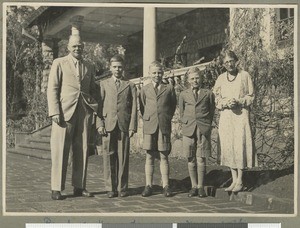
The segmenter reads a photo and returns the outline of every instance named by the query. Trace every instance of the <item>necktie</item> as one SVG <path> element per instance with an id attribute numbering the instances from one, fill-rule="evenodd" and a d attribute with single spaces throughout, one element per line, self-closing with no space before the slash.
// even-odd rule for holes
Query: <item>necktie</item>
<path id="1" fill-rule="evenodd" d="M 119 90 L 120 84 L 120 80 L 118 79 L 117 78 L 115 82 L 117 90 Z"/>
<path id="2" fill-rule="evenodd" d="M 157 82 L 154 87 L 155 92 L 157 95 L 158 91 L 158 88 L 159 84 Z"/>
<path id="3" fill-rule="evenodd" d="M 82 73 L 81 70 L 82 72 L 81 67 L 81 63 L 79 59 L 76 63 L 76 68 L 78 75 L 79 80 L 81 80 Z"/>
<path id="4" fill-rule="evenodd" d="M 196 88 L 193 88 L 193 91 L 196 102 L 198 99 L 198 90 L 200 89 Z"/>

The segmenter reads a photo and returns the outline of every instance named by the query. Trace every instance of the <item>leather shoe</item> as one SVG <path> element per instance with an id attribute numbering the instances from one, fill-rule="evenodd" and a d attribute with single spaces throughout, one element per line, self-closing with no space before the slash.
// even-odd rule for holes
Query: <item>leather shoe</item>
<path id="1" fill-rule="evenodd" d="M 75 197 L 79 196 L 88 197 L 93 197 L 93 195 L 85 189 L 76 188 L 75 187 L 73 192 Z"/>
<path id="2" fill-rule="evenodd" d="M 205 191 L 203 187 L 200 187 L 198 190 L 198 196 L 201 198 L 203 198 L 207 196 Z"/>
<path id="3" fill-rule="evenodd" d="M 82 191 L 82 196 L 85 197 L 93 197 L 93 194 L 89 192 L 85 189 Z"/>
<path id="4" fill-rule="evenodd" d="M 188 197 L 193 197 L 198 195 L 198 189 L 195 187 L 193 187 L 189 192 Z"/>
<path id="5" fill-rule="evenodd" d="M 52 191 L 52 192 L 51 196 L 52 200 L 61 200 L 65 199 L 65 196 L 61 195 L 61 192 L 59 191 Z"/>
<path id="6" fill-rule="evenodd" d="M 166 185 L 163 189 L 163 193 L 165 197 L 171 197 L 172 195 L 172 193 L 168 185 Z"/>
<path id="7" fill-rule="evenodd" d="M 122 191 L 120 192 L 119 193 L 119 197 L 125 197 L 129 196 L 129 193 L 126 191 Z"/>
<path id="8" fill-rule="evenodd" d="M 107 192 L 107 194 L 108 198 L 112 198 L 117 196 L 117 193 L 114 191 L 111 191 Z"/>
<path id="9" fill-rule="evenodd" d="M 142 193 L 143 198 L 144 197 L 147 197 L 152 195 L 152 187 L 148 185 L 147 185 Z"/>

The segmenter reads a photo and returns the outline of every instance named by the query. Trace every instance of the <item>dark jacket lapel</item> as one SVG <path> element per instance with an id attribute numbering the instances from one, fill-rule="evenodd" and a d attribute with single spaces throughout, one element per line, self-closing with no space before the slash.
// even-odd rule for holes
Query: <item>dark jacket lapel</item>
<path id="1" fill-rule="evenodd" d="M 200 89 L 198 96 L 198 99 L 196 103 L 198 104 L 206 95 L 206 93 L 204 89 Z"/>
<path id="2" fill-rule="evenodd" d="M 119 93 L 120 93 L 126 89 L 129 85 L 129 82 L 121 79 L 120 82 L 120 86 L 118 92 Z"/>
<path id="3" fill-rule="evenodd" d="M 163 84 L 161 84 L 160 87 L 159 91 L 158 89 L 157 100 L 166 90 L 167 85 Z M 154 91 L 154 88 L 153 89 Z"/>
<path id="4" fill-rule="evenodd" d="M 190 101 L 192 103 L 196 103 L 196 102 L 192 88 L 191 88 L 187 90 L 186 93 L 187 97 Z"/>

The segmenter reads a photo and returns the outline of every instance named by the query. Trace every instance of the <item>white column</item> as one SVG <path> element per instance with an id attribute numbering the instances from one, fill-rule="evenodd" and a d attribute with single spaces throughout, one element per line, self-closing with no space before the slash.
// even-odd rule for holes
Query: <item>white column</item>
<path id="1" fill-rule="evenodd" d="M 144 10 L 144 23 L 143 44 L 143 77 L 148 76 L 148 70 L 150 63 L 156 60 L 156 8 L 154 7 L 145 7 Z"/>

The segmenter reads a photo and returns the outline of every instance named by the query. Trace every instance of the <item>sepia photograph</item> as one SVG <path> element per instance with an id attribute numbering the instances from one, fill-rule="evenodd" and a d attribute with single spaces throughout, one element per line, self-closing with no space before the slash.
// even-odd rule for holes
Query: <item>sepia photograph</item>
<path id="1" fill-rule="evenodd" d="M 298 172 L 297 73 L 297 33 L 298 5 L 188 4 L 91 3 L 31 3 L 5 2 L 3 6 L 3 75 L 2 79 L 3 151 L 2 195 L 4 216 L 40 216 L 51 215 L 94 216 L 209 217 L 235 216 L 240 217 L 295 217 L 297 213 Z"/>

